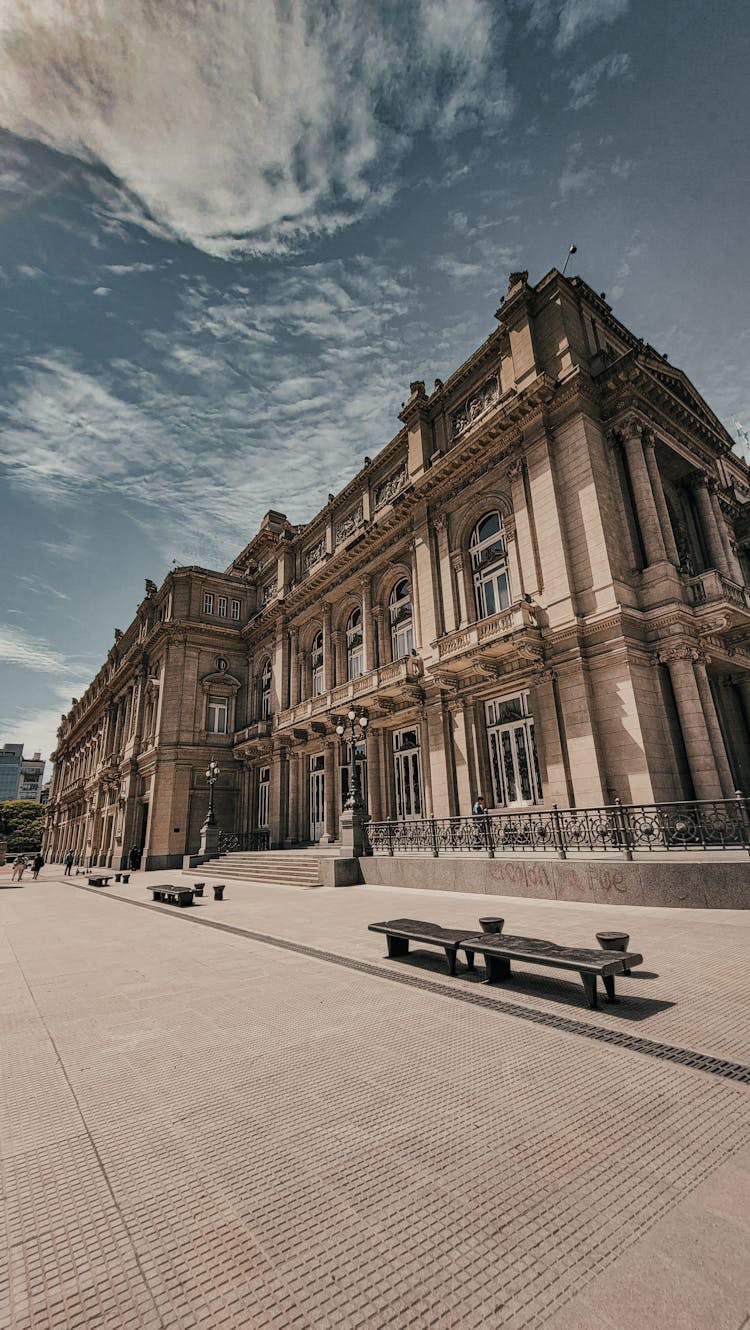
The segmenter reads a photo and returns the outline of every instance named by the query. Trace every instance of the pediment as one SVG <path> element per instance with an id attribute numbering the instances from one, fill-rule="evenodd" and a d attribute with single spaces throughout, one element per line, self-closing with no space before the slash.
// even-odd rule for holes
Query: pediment
<path id="1" fill-rule="evenodd" d="M 241 681 L 235 676 L 226 671 L 214 671 L 201 677 L 200 683 L 204 689 L 216 686 L 223 686 L 234 692 L 238 690 L 242 687 Z"/>
<path id="2" fill-rule="evenodd" d="M 681 405 L 691 411 L 711 432 L 719 435 L 722 440 L 733 446 L 733 440 L 721 422 L 695 388 L 684 372 L 659 359 L 646 355 L 638 356 L 639 367 L 662 388 L 667 390 Z"/>

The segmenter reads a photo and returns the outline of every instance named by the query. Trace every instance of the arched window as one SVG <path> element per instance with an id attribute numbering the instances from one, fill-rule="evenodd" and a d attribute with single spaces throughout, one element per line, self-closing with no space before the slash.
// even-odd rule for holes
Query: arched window
<path id="1" fill-rule="evenodd" d="M 394 661 L 409 655 L 413 648 L 413 615 L 409 579 L 403 579 L 393 588 L 389 600 L 389 611 L 391 631 L 392 653 Z"/>
<path id="2" fill-rule="evenodd" d="M 266 660 L 261 675 L 260 716 L 260 720 L 266 720 L 270 718 L 271 714 L 271 685 L 272 673 L 270 660 Z"/>
<path id="3" fill-rule="evenodd" d="M 363 672 L 363 643 L 361 611 L 357 608 L 351 614 L 347 622 L 346 633 L 347 675 L 348 680 L 359 678 Z"/>
<path id="4" fill-rule="evenodd" d="M 475 527 L 470 544 L 477 615 L 479 619 L 487 618 L 508 607 L 510 603 L 510 593 L 507 564 L 507 547 L 501 513 L 496 511 L 484 517 Z"/>
<path id="5" fill-rule="evenodd" d="M 323 635 L 321 630 L 316 636 L 312 644 L 310 659 L 311 669 L 312 697 L 321 696 L 324 690 L 323 645 Z"/>

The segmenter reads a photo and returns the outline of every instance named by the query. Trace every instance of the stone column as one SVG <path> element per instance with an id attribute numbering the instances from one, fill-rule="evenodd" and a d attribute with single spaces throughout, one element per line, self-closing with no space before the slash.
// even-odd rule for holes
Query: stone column
<path id="1" fill-rule="evenodd" d="M 643 445 L 645 459 L 667 556 L 669 560 L 675 567 L 679 567 L 680 560 L 662 482 L 656 455 L 656 439 L 654 433 L 650 430 L 646 430 L 643 435 Z"/>
<path id="2" fill-rule="evenodd" d="M 706 472 L 699 471 L 693 473 L 689 480 L 692 487 L 710 562 L 710 566 L 726 576 L 730 576 L 724 547 L 719 527 L 709 491 L 710 479 Z"/>
<path id="3" fill-rule="evenodd" d="M 423 816 L 430 818 L 433 814 L 433 803 L 430 744 L 430 731 L 427 708 L 423 706 L 420 710 L 420 746 L 423 789 Z"/>
<path id="4" fill-rule="evenodd" d="M 724 549 L 725 561 L 730 579 L 744 586 L 744 577 L 741 565 L 733 547 L 728 526 L 723 514 L 715 482 L 711 480 L 708 486 L 709 495 L 721 541 Z"/>
<path id="5" fill-rule="evenodd" d="M 374 608 L 374 616 L 377 627 L 377 667 L 382 666 L 390 662 L 392 657 L 390 630 L 390 624 L 386 607 L 379 605 Z"/>
<path id="6" fill-rule="evenodd" d="M 323 608 L 322 630 L 323 636 L 323 692 L 328 692 L 334 685 L 333 650 L 331 626 L 331 618 L 332 612 L 330 604 L 325 604 Z"/>
<path id="7" fill-rule="evenodd" d="M 511 496 L 513 508 L 513 518 L 516 531 L 517 555 L 521 579 L 518 585 L 532 594 L 540 592 L 542 579 L 536 540 L 536 535 L 528 505 L 524 475 L 525 464 L 522 458 L 516 458 L 508 468 L 508 478 L 511 484 Z"/>
<path id="8" fill-rule="evenodd" d="M 467 600 L 467 591 L 465 573 L 465 565 L 467 557 L 462 550 L 451 554 L 452 578 L 452 583 L 457 604 L 456 605 L 457 619 L 456 628 L 462 628 L 470 622 L 469 613 L 469 605 L 473 606 L 473 588 L 470 584 L 471 600 Z"/>
<path id="9" fill-rule="evenodd" d="M 270 770 L 269 815 L 271 849 L 282 847 L 287 834 L 288 816 L 288 752 L 285 744 L 281 744 L 273 751 Z"/>
<path id="10" fill-rule="evenodd" d="M 417 555 L 417 540 L 412 540 L 410 545 L 411 561 L 411 587 L 413 622 L 413 634 L 414 646 L 417 652 L 421 652 L 422 642 L 421 601 L 421 590 L 419 580 L 419 571 Z"/>
<path id="11" fill-rule="evenodd" d="M 440 635 L 453 631 L 459 624 L 459 614 L 456 606 L 453 575 L 452 573 L 449 546 L 448 525 L 448 516 L 444 513 L 438 513 L 433 522 L 436 535 L 438 567 L 439 567 L 441 595 L 440 600 Z"/>
<path id="12" fill-rule="evenodd" d="M 330 635 L 331 641 L 331 651 L 332 673 L 331 687 L 335 687 L 340 683 L 346 681 L 346 661 L 342 659 L 342 639 L 343 635 L 340 630 L 332 630 Z"/>
<path id="13" fill-rule="evenodd" d="M 650 477 L 646 462 L 642 440 L 643 426 L 639 420 L 629 420 L 625 425 L 620 436 L 623 442 L 635 505 L 637 519 L 641 533 L 647 565 L 667 561 L 666 549 Z"/>
<path id="14" fill-rule="evenodd" d="M 696 799 L 721 799 L 722 789 L 693 664 L 698 655 L 695 649 L 686 644 L 677 645 L 657 654 L 656 661 L 668 666 Z"/>
<path id="15" fill-rule="evenodd" d="M 457 813 L 461 816 L 468 816 L 471 812 L 478 788 L 476 775 L 475 734 L 473 713 L 470 703 L 464 700 L 452 703 L 450 708 L 453 715 L 454 733 L 454 749 L 456 764 L 456 783 L 458 806 Z"/>
<path id="16" fill-rule="evenodd" d="M 289 807 L 287 823 L 287 832 L 284 842 L 285 848 L 289 848 L 298 842 L 299 836 L 300 761 L 300 754 L 294 751 L 290 754 L 289 767 Z"/>
<path id="17" fill-rule="evenodd" d="M 301 678 L 299 668 L 299 634 L 297 629 L 292 629 L 289 634 L 289 707 L 295 706 L 301 698 Z"/>
<path id="18" fill-rule="evenodd" d="M 332 740 L 327 740 L 324 746 L 325 807 L 325 832 L 321 839 L 321 844 L 330 844 L 336 841 L 337 835 L 338 790 L 337 781 L 338 772 L 336 760 L 337 750 L 336 742 Z"/>
<path id="19" fill-rule="evenodd" d="M 524 594 L 524 583 L 523 572 L 519 556 L 516 525 L 514 517 L 510 516 L 504 519 L 510 589 L 510 595 L 511 603 L 521 598 Z"/>
<path id="20" fill-rule="evenodd" d="M 702 708 L 724 797 L 729 798 L 734 794 L 734 783 L 707 671 L 707 666 L 711 659 L 703 653 L 696 651 L 693 662 L 695 675 Z"/>
<path id="21" fill-rule="evenodd" d="M 381 754 L 380 735 L 369 726 L 366 735 L 368 810 L 373 821 L 382 821 L 381 782 L 381 773 L 380 766 Z"/>
<path id="22" fill-rule="evenodd" d="M 368 673 L 374 668 L 375 662 L 373 634 L 372 603 L 372 578 L 368 575 L 363 575 L 360 580 L 363 646 L 363 673 Z"/>

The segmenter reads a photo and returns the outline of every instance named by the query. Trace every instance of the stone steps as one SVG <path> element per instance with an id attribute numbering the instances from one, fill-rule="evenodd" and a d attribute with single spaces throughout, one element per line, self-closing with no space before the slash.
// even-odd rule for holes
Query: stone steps
<path id="1" fill-rule="evenodd" d="M 306 852 L 267 851 L 263 852 L 235 852 L 210 861 L 193 871 L 194 878 L 243 880 L 271 884 L 297 885 L 303 887 L 319 886 L 320 874 L 318 858 Z"/>

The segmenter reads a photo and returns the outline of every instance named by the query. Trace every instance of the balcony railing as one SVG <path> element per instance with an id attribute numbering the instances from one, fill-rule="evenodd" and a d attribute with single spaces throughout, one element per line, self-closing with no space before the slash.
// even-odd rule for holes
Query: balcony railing
<path id="1" fill-rule="evenodd" d="M 750 609 L 750 591 L 744 586 L 732 581 L 716 570 L 712 569 L 704 572 L 690 579 L 687 585 L 692 604 L 696 606 L 723 601 L 743 609 Z"/>
<path id="2" fill-rule="evenodd" d="M 220 856 L 228 853 L 239 852 L 268 851 L 269 847 L 270 835 L 269 830 L 258 830 L 243 833 L 229 834 L 219 830 L 218 839 L 218 852 Z"/>
<path id="3" fill-rule="evenodd" d="M 504 611 L 457 630 L 445 636 L 438 641 L 438 654 L 441 662 L 491 644 L 500 643 L 524 629 L 537 629 L 533 606 L 526 601 L 519 601 Z"/>
<path id="4" fill-rule="evenodd" d="M 240 744 L 263 738 L 269 737 L 271 733 L 271 719 L 263 719 L 255 722 L 245 728 L 234 735 L 234 744 Z"/>
<path id="5" fill-rule="evenodd" d="M 344 682 L 316 697 L 307 699 L 277 714 L 274 719 L 274 729 L 280 729 L 303 722 L 337 708 L 345 708 L 347 704 L 374 693 L 384 693 L 419 681 L 423 673 L 422 660 L 417 656 L 408 656 L 381 666 L 362 675 L 356 679 Z"/>
<path id="6" fill-rule="evenodd" d="M 614 805 L 574 809 L 528 809 L 463 817 L 369 822 L 367 830 L 372 853 L 393 855 L 409 853 L 438 855 L 478 852 L 486 855 L 551 853 L 566 859 L 570 853 L 618 853 L 629 859 L 639 852 L 709 850 L 750 850 L 750 801 L 740 793 L 731 799 L 654 804 Z"/>

